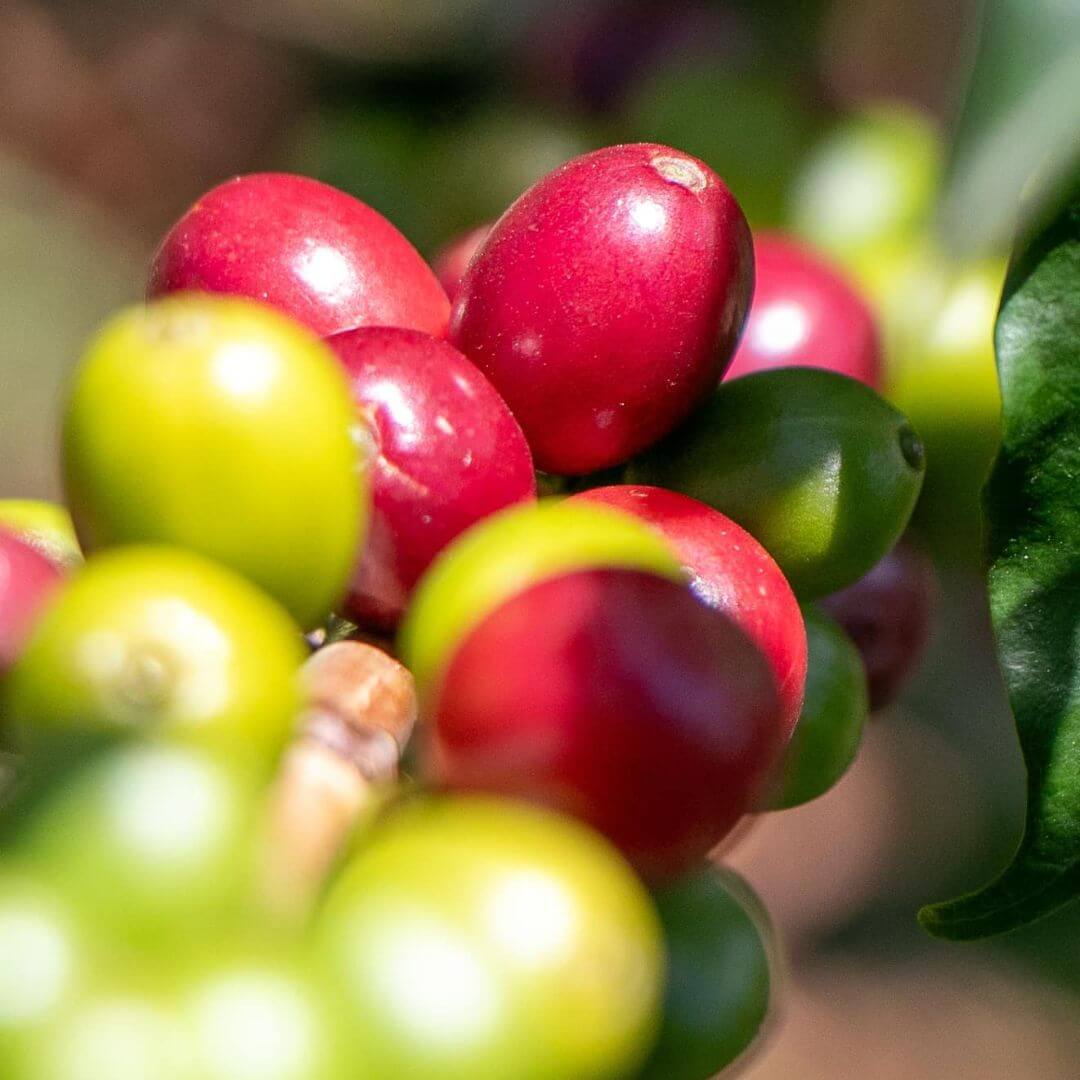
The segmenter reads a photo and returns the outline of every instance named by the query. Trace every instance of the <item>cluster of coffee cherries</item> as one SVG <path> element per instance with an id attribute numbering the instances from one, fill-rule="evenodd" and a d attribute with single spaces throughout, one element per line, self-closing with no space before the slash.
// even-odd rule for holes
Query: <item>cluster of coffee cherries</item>
<path id="1" fill-rule="evenodd" d="M 311 179 L 275 173 L 239 177 L 207 193 L 166 235 L 153 262 L 146 300 L 105 325 L 74 370 L 64 408 L 62 460 L 67 507 L 0 502 L 0 698 L 7 751 L 0 833 L 0 1074 L 11 1080 L 705 1080 L 743 1054 L 761 1029 L 777 979 L 776 954 L 761 907 L 717 854 L 746 816 L 791 807 L 827 791 L 855 757 L 866 713 L 891 699 L 918 652 L 926 621 L 926 567 L 901 538 L 921 487 L 924 452 L 909 422 L 878 395 L 879 347 L 873 319 L 846 281 L 812 252 L 779 236 L 752 236 L 734 196 L 706 164 L 667 146 L 638 143 L 586 153 L 538 181 L 493 225 L 466 236 L 430 268 L 392 224 L 355 198 Z"/>

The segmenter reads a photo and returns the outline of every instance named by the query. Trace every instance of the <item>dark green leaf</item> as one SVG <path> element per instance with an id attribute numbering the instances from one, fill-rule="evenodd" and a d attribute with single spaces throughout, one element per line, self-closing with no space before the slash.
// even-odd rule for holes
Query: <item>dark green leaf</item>
<path id="1" fill-rule="evenodd" d="M 1005 931 L 1035 920 L 1080 896 L 1080 188 L 1065 212 L 1013 261 L 997 326 L 996 345 L 1004 408 L 1004 444 L 985 494 L 990 537 L 990 595 L 998 649 L 1028 773 L 1028 801 L 1025 833 L 1014 859 L 999 878 L 975 894 L 922 910 L 920 921 L 933 934 L 954 939 L 975 938 Z"/>

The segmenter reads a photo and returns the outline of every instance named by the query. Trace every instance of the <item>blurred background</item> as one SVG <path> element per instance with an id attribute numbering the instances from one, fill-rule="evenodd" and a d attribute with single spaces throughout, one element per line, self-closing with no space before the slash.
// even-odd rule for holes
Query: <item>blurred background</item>
<path id="1" fill-rule="evenodd" d="M 1080 5 L 1073 0 L 510 0 L 174 0 L 167 5 L 121 0 L 3 0 L 0 20 L 0 493 L 55 497 L 57 404 L 63 379 L 88 334 L 112 309 L 139 298 L 149 256 L 165 228 L 205 189 L 234 173 L 275 168 L 306 172 L 346 189 L 382 211 L 430 258 L 457 234 L 494 219 L 530 182 L 569 157 L 611 141 L 660 140 L 702 157 L 728 181 L 755 228 L 793 231 L 832 257 L 876 307 L 886 341 L 889 395 L 912 416 L 930 448 L 930 476 L 916 523 L 938 569 L 939 602 L 926 662 L 901 704 L 874 718 L 854 770 L 827 796 L 801 809 L 758 820 L 726 857 L 761 892 L 783 939 L 788 968 L 776 1024 L 743 1071 L 752 1078 L 1074 1078 L 1080 1070 L 1080 916 L 1073 910 L 996 941 L 957 946 L 930 941 L 914 923 L 918 906 L 976 886 L 1006 860 L 1019 834 L 1024 774 L 993 653 L 982 575 L 978 490 L 995 448 L 998 404 L 991 343 L 992 323 L 1021 194 L 1074 171 L 1080 159 Z"/>

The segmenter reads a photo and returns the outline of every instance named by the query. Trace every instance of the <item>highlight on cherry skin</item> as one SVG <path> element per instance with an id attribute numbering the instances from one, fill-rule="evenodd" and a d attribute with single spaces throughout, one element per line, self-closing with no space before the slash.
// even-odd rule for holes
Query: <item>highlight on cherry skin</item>
<path id="1" fill-rule="evenodd" d="M 697 159 L 658 144 L 634 144 L 604 148 L 572 160 L 533 185 L 497 222 L 464 276 L 453 310 L 450 338 L 490 379 L 521 423 L 539 470 L 559 474 L 582 474 L 619 464 L 672 430 L 715 387 L 732 356 L 749 306 L 753 281 L 753 254 L 749 229 L 737 202 L 718 175 Z"/>
<path id="2" fill-rule="evenodd" d="M 756 233 L 754 237 L 755 279 L 754 294 L 744 333 L 725 376 L 728 380 L 776 367 L 793 366 L 819 367 L 852 377 L 880 391 L 884 381 L 882 343 L 872 310 L 841 270 L 800 242 L 780 234 Z"/>
<path id="3" fill-rule="evenodd" d="M 473 627 L 453 652 L 427 715 L 424 773 L 438 787 L 523 798 L 581 818 L 610 839 L 648 879 L 661 879 L 683 871 L 704 857 L 751 807 L 788 736 L 770 664 L 751 641 L 728 617 L 703 605 L 684 584 L 639 570 L 591 569 L 553 576 L 511 596 Z"/>
<path id="4" fill-rule="evenodd" d="M 789 733 L 795 726 L 802 704 L 807 671 L 807 643 L 802 614 L 792 589 L 771 556 L 750 534 L 724 515 L 697 500 L 661 488 L 642 485 L 615 485 L 590 489 L 571 498 L 616 508 L 641 519 L 659 532 L 672 547 L 689 577 L 691 589 L 700 600 L 729 617 L 755 644 L 770 663 L 780 698 L 785 727 Z"/>
<path id="5" fill-rule="evenodd" d="M 445 337 L 450 303 L 430 268 L 404 236 L 375 210 L 344 192 L 307 177 L 281 173 L 261 173 L 233 178 L 203 195 L 164 237 L 153 261 L 146 295 L 151 299 L 187 289 L 259 299 L 300 322 L 321 336 L 368 325 L 402 326 Z"/>
<path id="6" fill-rule="evenodd" d="M 399 620 L 414 585 L 437 554 L 470 525 L 512 504 L 535 498 L 536 486 L 531 457 L 523 433 L 501 398 L 479 370 L 449 344 L 417 331 L 394 328 L 364 328 L 335 335 L 326 340 L 346 372 L 355 404 L 366 419 L 372 443 L 365 485 L 371 488 L 371 510 L 366 542 L 353 574 L 343 613 L 360 623 L 392 631 Z"/>

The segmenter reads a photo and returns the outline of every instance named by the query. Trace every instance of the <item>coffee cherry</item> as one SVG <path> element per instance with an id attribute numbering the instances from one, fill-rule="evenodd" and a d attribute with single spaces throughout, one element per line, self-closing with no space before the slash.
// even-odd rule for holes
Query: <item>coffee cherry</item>
<path id="1" fill-rule="evenodd" d="M 669 543 L 689 575 L 691 589 L 699 599 L 728 616 L 761 651 L 771 665 L 779 693 L 786 731 L 793 730 L 802 704 L 807 662 L 806 634 L 797 600 L 775 561 L 751 535 L 722 514 L 697 500 L 655 487 L 619 485 L 588 490 L 572 498 L 601 504 L 633 514 L 657 529 Z"/>
<path id="2" fill-rule="evenodd" d="M 204 1074 L 193 1073 L 189 1041 L 169 989 L 160 985 L 161 978 L 135 972 L 129 977 L 110 974 L 99 978 L 43 1026 L 20 1041 L 8 1063 L 10 1080 L 150 1080 L 188 1080 Z"/>
<path id="3" fill-rule="evenodd" d="M 613 146 L 572 160 L 531 187 L 498 221 L 465 276 L 453 310 L 451 339 L 492 381 L 521 423 L 540 470 L 579 475 L 619 463 L 671 431 L 716 384 L 730 359 L 748 308 L 754 274 L 750 233 L 738 204 L 718 176 L 700 161 L 658 144 Z"/>
<path id="4" fill-rule="evenodd" d="M 254 865 L 253 842 L 259 784 L 253 770 L 190 748 L 135 744 L 110 750 L 78 772 L 39 807 L 19 835 L 19 850 L 28 864 L 76 907 L 83 922 L 98 935 L 139 948 L 158 951 L 240 922 L 244 902 L 249 899 Z"/>
<path id="5" fill-rule="evenodd" d="M 473 257 L 491 232 L 494 223 L 486 223 L 456 237 L 443 247 L 434 258 L 432 264 L 435 273 L 452 304 L 455 300 L 465 273 Z"/>
<path id="6" fill-rule="evenodd" d="M 71 568 L 80 564 L 83 558 L 68 509 L 57 504 L 41 500 L 3 499 L 0 503 L 0 529 L 10 531 L 39 551 L 62 569 Z"/>
<path id="7" fill-rule="evenodd" d="M 521 805 L 476 798 L 419 801 L 395 814 L 360 847 L 332 889 L 317 932 L 331 985 L 340 988 L 354 1041 L 356 1074 L 382 1080 L 411 1076 L 434 1080 L 588 1080 L 631 1075 L 651 1044 L 655 1030 L 663 964 L 659 928 L 646 892 L 621 860 L 597 836 L 573 823 Z"/>
<path id="8" fill-rule="evenodd" d="M 7 1064 L 12 1056 L 14 1041 L 40 1025 L 72 996 L 88 973 L 88 951 L 84 928 L 75 911 L 60 894 L 26 867 L 17 864 L 7 852 L 0 866 L 0 976 L 0 1063 Z"/>
<path id="9" fill-rule="evenodd" d="M 870 710 L 876 711 L 891 703 L 917 668 L 929 638 L 937 591 L 933 564 L 923 550 L 908 538 L 900 542 L 861 579 L 849 587 L 822 600 L 821 607 L 838 622 L 858 647 L 868 677 Z"/>
<path id="10" fill-rule="evenodd" d="M 297 706 L 296 674 L 305 656 L 299 632 L 282 609 L 240 577 L 196 555 L 174 549 L 132 547 L 93 556 L 50 605 L 7 682 L 7 706 L 30 745 L 85 733 L 113 735 L 130 733 L 215 747 L 265 765 L 274 759 L 290 734 Z"/>
<path id="11" fill-rule="evenodd" d="M 690 421 L 626 470 L 629 481 L 671 488 L 707 503 L 745 527 L 772 555 L 801 599 L 824 595 L 854 582 L 893 546 L 909 520 L 921 486 L 925 462 L 922 445 L 908 420 L 862 383 L 829 371 L 788 367 L 726 382 Z"/>
<path id="12" fill-rule="evenodd" d="M 151 298 L 182 290 L 230 294 L 263 301 L 302 323 L 321 336 L 365 325 L 405 326 L 437 336 L 445 336 L 450 304 L 432 272 L 409 242 L 385 218 L 360 201 L 328 185 L 305 177 L 275 172 L 236 177 L 208 192 L 177 222 L 163 240 L 153 262 L 148 289 Z"/>
<path id="13" fill-rule="evenodd" d="M 461 638 L 496 606 L 515 593 L 547 577 L 589 567 L 624 567 L 641 569 L 681 580 L 683 575 L 673 551 L 655 531 L 629 515 L 609 508 L 579 502 L 549 500 L 512 508 L 483 521 L 462 535 L 438 558 L 417 587 L 399 634 L 399 654 L 415 678 L 420 697 L 428 696 Z"/>
<path id="14" fill-rule="evenodd" d="M 869 706 L 866 672 L 859 652 L 847 634 L 827 616 L 812 608 L 806 608 L 805 619 L 808 647 L 808 663 L 805 700 L 798 723 L 784 753 L 769 791 L 763 802 L 763 809 L 780 810 L 803 804 L 823 794 L 835 785 L 852 763 L 858 751 Z"/>
<path id="15" fill-rule="evenodd" d="M 74 375 L 64 421 L 65 484 L 79 534 L 88 549 L 131 543 L 164 543 L 191 548 L 246 575 L 282 602 L 306 630 L 321 620 L 342 597 L 357 551 L 366 503 L 360 455 L 353 439 L 360 427 L 344 377 L 330 350 L 303 328 L 262 305 L 239 299 L 185 294 L 123 312 L 108 323 L 93 342 Z"/>
<path id="16" fill-rule="evenodd" d="M 676 874 L 706 855 L 750 806 L 787 736 L 770 667 L 749 639 L 726 617 L 700 603 L 684 585 L 651 574 L 627 570 L 587 570 L 551 578 L 507 599 L 465 637 L 451 660 L 431 712 L 425 761 L 427 776 L 439 785 L 525 798 L 583 819 L 609 838 L 647 877 Z"/>
<path id="17" fill-rule="evenodd" d="M 28 543 L 0 527 L 0 674 L 5 673 L 20 656 L 35 624 L 50 602 L 61 581 L 61 573 L 55 564 Z"/>
<path id="18" fill-rule="evenodd" d="M 912 108 L 893 103 L 875 104 L 841 120 L 833 131 L 809 155 L 792 184 L 791 221 L 794 231 L 821 250 L 845 260 L 909 235 L 928 222 L 940 182 L 943 148 L 940 135 L 926 115 Z"/>
<path id="19" fill-rule="evenodd" d="M 658 1044 L 638 1080 L 699 1080 L 717 1075 L 737 1058 L 755 1041 L 766 1019 L 775 987 L 771 956 L 775 951 L 773 932 L 759 900 L 735 873 L 709 866 L 671 884 L 654 894 L 667 943 L 669 967 L 662 1026 Z"/>
<path id="20" fill-rule="evenodd" d="M 435 557 L 455 536 L 482 518 L 509 505 L 535 496 L 535 479 L 528 447 L 515 419 L 483 375 L 450 345 L 413 330 L 371 328 L 345 332 L 328 339 L 348 375 L 355 403 L 368 420 L 374 443 L 371 466 L 372 512 L 366 547 L 354 573 L 344 613 L 360 622 L 391 629 L 398 622 L 414 584 Z"/>
<path id="21" fill-rule="evenodd" d="M 796 366 L 819 367 L 849 376 L 880 390 L 883 379 L 881 345 L 872 310 L 838 269 L 796 242 L 779 235 L 757 233 L 754 238 L 755 258 L 755 281 L 754 296 L 744 333 L 726 376 L 727 380 L 777 367 Z"/>
<path id="22" fill-rule="evenodd" d="M 238 948 L 228 943 L 215 948 L 216 954 L 199 960 L 180 982 L 176 996 L 194 1069 L 191 1080 L 342 1080 L 354 1076 L 369 1076 L 362 1059 L 346 1060 L 331 997 L 308 967 L 306 960 L 293 958 L 279 938 L 270 943 Z"/>

